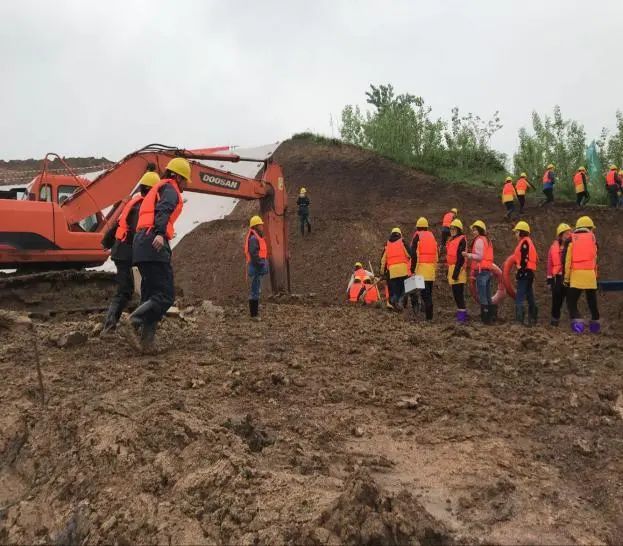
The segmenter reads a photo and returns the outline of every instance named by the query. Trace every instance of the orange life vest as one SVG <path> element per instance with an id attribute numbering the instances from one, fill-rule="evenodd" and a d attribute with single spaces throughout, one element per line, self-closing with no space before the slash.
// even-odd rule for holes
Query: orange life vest
<path id="1" fill-rule="evenodd" d="M 139 193 L 137 193 L 127 202 L 122 211 L 118 219 L 118 226 L 115 233 L 115 237 L 117 241 L 125 242 L 130 230 L 130 226 L 128 225 L 127 218 L 130 212 L 135 205 L 143 200 L 143 196 Z"/>
<path id="2" fill-rule="evenodd" d="M 528 183 L 526 179 L 522 177 L 517 180 L 516 185 L 515 187 L 518 194 L 519 195 L 525 195 L 526 192 L 528 188 Z"/>
<path id="3" fill-rule="evenodd" d="M 443 227 L 447 227 L 449 228 L 451 223 L 454 219 L 455 218 L 455 214 L 454 213 L 450 211 L 444 215 L 442 221 L 442 225 Z"/>
<path id="4" fill-rule="evenodd" d="M 579 232 L 571 234 L 572 245 L 571 270 L 596 270 L 597 248 L 595 237 L 592 232 Z"/>
<path id="5" fill-rule="evenodd" d="M 446 260 L 448 265 L 454 265 L 457 263 L 458 255 L 458 249 L 461 242 L 466 240 L 466 237 L 464 235 L 460 235 L 449 240 L 446 245 Z"/>
<path id="6" fill-rule="evenodd" d="M 251 256 L 249 252 L 249 240 L 252 235 L 255 236 L 258 241 L 259 245 L 259 259 L 268 259 L 268 251 L 266 242 L 264 238 L 260 236 L 258 232 L 251 228 L 249 230 L 245 239 L 244 248 L 245 255 L 247 264 L 251 262 Z"/>
<path id="7" fill-rule="evenodd" d="M 388 241 L 385 248 L 386 258 L 386 266 L 389 270 L 389 267 L 395 265 L 404 263 L 405 264 L 410 264 L 410 258 L 407 254 L 404 245 L 403 239 L 399 239 L 396 241 Z"/>
<path id="8" fill-rule="evenodd" d="M 417 248 L 417 260 L 419 264 L 433 264 L 437 263 L 437 243 L 432 232 L 428 231 L 417 231 L 413 239 L 417 236 L 419 240 Z"/>
<path id="9" fill-rule="evenodd" d="M 484 246 L 483 251 L 483 257 L 480 262 L 472 261 L 472 269 L 477 270 L 475 271 L 491 270 L 493 266 L 494 258 L 494 251 L 493 246 L 490 240 L 486 236 L 480 235 L 473 241 L 472 247 L 472 251 L 477 240 L 481 238 Z"/>
<path id="10" fill-rule="evenodd" d="M 573 181 L 576 188 L 584 185 L 584 180 L 583 173 L 581 172 L 577 172 L 574 176 Z"/>
<path id="11" fill-rule="evenodd" d="M 515 191 L 512 182 L 508 182 L 504 184 L 503 189 L 503 195 L 513 195 Z"/>
<path id="12" fill-rule="evenodd" d="M 606 182 L 608 186 L 612 186 L 616 184 L 616 177 L 617 171 L 613 169 L 608 172 L 606 176 Z"/>
<path id="13" fill-rule="evenodd" d="M 170 216 L 166 228 L 166 239 L 171 240 L 175 234 L 174 227 L 175 222 L 181 213 L 183 208 L 183 202 L 182 195 L 175 181 L 171 179 L 163 179 L 152 187 L 143 200 L 139 212 L 139 216 L 136 231 L 143 229 L 151 230 L 154 226 L 155 220 L 155 209 L 157 202 L 160 198 L 159 189 L 167 184 L 174 188 L 178 196 L 178 203 Z"/>
<path id="14" fill-rule="evenodd" d="M 362 282 L 364 278 L 368 276 L 368 275 L 364 269 L 363 268 L 359 268 L 355 270 L 353 274 L 355 278 L 358 278 L 362 280 Z"/>
<path id="15" fill-rule="evenodd" d="M 542 184 L 550 183 L 550 177 L 549 177 L 551 170 L 547 169 L 549 170 L 546 170 L 543 176 L 542 182 L 544 183 Z"/>
<path id="16" fill-rule="evenodd" d="M 359 297 L 361 292 L 364 287 L 363 283 L 360 279 L 356 278 L 352 284 L 349 290 L 349 302 L 355 303 L 359 301 Z"/>
<path id="17" fill-rule="evenodd" d="M 520 239 L 515 249 L 514 253 L 514 257 L 515 263 L 517 268 L 520 268 L 521 260 L 521 247 L 525 241 L 527 242 L 529 247 L 528 255 L 528 259 L 526 268 L 533 271 L 536 271 L 538 258 L 537 254 L 536 249 L 530 237 L 527 236 Z"/>
<path id="18" fill-rule="evenodd" d="M 549 252 L 549 260 L 551 268 L 551 275 L 556 276 L 562 274 L 563 267 L 562 260 L 562 253 L 563 249 L 560 244 L 558 240 L 555 240 L 550 247 Z"/>
<path id="19" fill-rule="evenodd" d="M 365 292 L 364 295 L 364 304 L 372 304 L 380 301 L 380 295 L 378 289 L 376 285 L 364 283 Z"/>

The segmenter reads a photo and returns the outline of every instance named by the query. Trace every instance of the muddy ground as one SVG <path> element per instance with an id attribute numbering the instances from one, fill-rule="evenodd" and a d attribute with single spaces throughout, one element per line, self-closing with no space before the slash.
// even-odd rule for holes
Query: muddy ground
<path id="1" fill-rule="evenodd" d="M 346 307 L 339 300 L 352 260 L 378 257 L 385 232 L 396 222 L 407 230 L 421 211 L 437 219 L 447 206 L 472 202 L 476 212 L 463 216 L 470 221 L 498 202 L 471 189 L 445 184 L 356 151 L 287 143 L 278 152 L 291 183 L 307 185 L 315 205 L 313 237 L 301 241 L 292 230 L 293 287 L 299 296 L 266 300 L 261 324 L 247 320 L 243 278 L 238 279 L 242 219 L 252 209 L 245 203 L 227 220 L 203 226 L 180 246 L 176 261 L 182 314 L 163 321 L 157 356 L 138 356 L 120 333 L 105 341 L 97 335 L 101 313 L 94 308 L 100 295 L 80 285 L 53 286 L 78 305 L 51 314 L 37 307 L 32 323 L 0 311 L 0 487 L 0 543 L 182 544 L 620 544 L 623 540 L 623 386 L 620 341 L 620 296 L 602 297 L 605 334 L 577 337 L 544 325 L 529 330 L 507 322 L 508 304 L 497 327 L 454 326 L 447 288 L 441 281 L 436 291 L 438 313 L 433 324 L 376 309 Z M 620 240 L 621 220 L 608 211 L 594 211 L 603 252 L 602 273 L 614 278 L 619 256 L 611 246 Z M 543 245 L 560 216 L 570 216 L 572 211 L 562 206 L 547 215 L 530 212 L 538 244 Z M 489 220 L 503 254 L 513 243 L 496 207 Z M 23 287 L 2 306 L 25 311 L 29 302 Z M 544 310 L 547 296 L 541 283 L 537 289 Z M 58 308 L 61 300 L 56 295 L 48 306 Z M 31 294 L 35 306 L 46 302 Z"/>

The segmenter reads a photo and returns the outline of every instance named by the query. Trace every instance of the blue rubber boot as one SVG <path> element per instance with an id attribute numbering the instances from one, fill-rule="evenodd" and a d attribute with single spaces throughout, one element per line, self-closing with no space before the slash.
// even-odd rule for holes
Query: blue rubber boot
<path id="1" fill-rule="evenodd" d="M 595 334 L 599 334 L 601 330 L 600 326 L 600 322 L 598 320 L 596 321 L 591 320 L 589 325 L 589 329 L 590 333 Z"/>
<path id="2" fill-rule="evenodd" d="M 571 329 L 573 333 L 580 334 L 584 333 L 585 327 L 584 321 L 581 319 L 575 319 L 571 321 Z"/>

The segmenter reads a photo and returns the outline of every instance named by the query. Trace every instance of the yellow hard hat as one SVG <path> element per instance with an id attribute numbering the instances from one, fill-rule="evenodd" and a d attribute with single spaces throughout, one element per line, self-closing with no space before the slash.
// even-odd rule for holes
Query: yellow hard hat
<path id="1" fill-rule="evenodd" d="M 457 229 L 463 230 L 463 225 L 461 220 L 457 218 L 456 218 L 450 223 L 450 227 L 459 228 Z"/>
<path id="2" fill-rule="evenodd" d="M 167 165 L 166 169 L 181 176 L 186 179 L 190 183 L 191 181 L 191 167 L 189 162 L 185 158 L 177 157 L 170 160 Z"/>
<path id="3" fill-rule="evenodd" d="M 562 224 L 559 224 L 556 230 L 556 236 L 560 236 L 563 233 L 571 230 L 571 228 L 568 224 L 564 223 L 560 223 Z"/>
<path id="4" fill-rule="evenodd" d="M 547 165 L 547 169 L 554 169 L 555 167 L 554 165 L 550 163 L 550 164 Z"/>
<path id="5" fill-rule="evenodd" d="M 429 226 L 428 220 L 424 217 L 420 217 L 419 219 L 418 217 L 416 224 L 416 228 L 428 228 Z"/>
<path id="6" fill-rule="evenodd" d="M 152 187 L 161 181 L 159 175 L 155 172 L 147 171 L 149 172 L 145 172 L 139 181 L 139 184 L 145 186 Z"/>
<path id="7" fill-rule="evenodd" d="M 360 262 L 356 262 L 354 265 L 355 268 L 363 268 L 363 264 Z"/>
<path id="8" fill-rule="evenodd" d="M 617 166 L 613 164 L 611 164 L 609 168 L 611 170 L 617 170 Z"/>
<path id="9" fill-rule="evenodd" d="M 300 193 L 305 194 L 303 193 L 307 193 L 307 191 L 305 187 L 301 187 L 300 189 Z"/>
<path id="10" fill-rule="evenodd" d="M 527 174 L 524 172 L 523 171 L 520 175 L 521 178 L 527 178 Z"/>
<path id="11" fill-rule="evenodd" d="M 481 220 L 476 220 L 471 224 L 470 228 L 480 227 L 482 230 L 486 232 L 486 224 Z"/>
<path id="12" fill-rule="evenodd" d="M 394 227 L 391 231 L 392 234 L 396 234 L 395 233 L 402 235 L 401 229 L 398 227 Z"/>
<path id="13" fill-rule="evenodd" d="M 529 233 L 530 233 L 530 227 L 528 223 L 524 221 L 519 221 L 515 226 L 512 231 L 523 231 Z"/>
<path id="14" fill-rule="evenodd" d="M 579 228 L 589 228 L 594 229 L 595 227 L 593 220 L 588 216 L 581 216 L 576 222 L 576 226 L 575 224 L 576 229 Z"/>
<path id="15" fill-rule="evenodd" d="M 513 180 L 511 176 L 507 176 L 505 179 L 506 182 L 512 182 L 512 180 Z"/>
<path id="16" fill-rule="evenodd" d="M 261 217 L 257 215 L 256 215 L 252 217 L 251 218 L 249 222 L 249 227 L 252 228 L 259 225 L 263 225 L 263 221 Z"/>
<path id="17" fill-rule="evenodd" d="M 582 166 L 578 168 L 578 171 L 581 172 L 586 172 L 586 168 Z"/>
<path id="18" fill-rule="evenodd" d="M 453 214 L 458 214 L 458 209 L 456 208 L 452 208 L 450 212 L 455 213 Z"/>

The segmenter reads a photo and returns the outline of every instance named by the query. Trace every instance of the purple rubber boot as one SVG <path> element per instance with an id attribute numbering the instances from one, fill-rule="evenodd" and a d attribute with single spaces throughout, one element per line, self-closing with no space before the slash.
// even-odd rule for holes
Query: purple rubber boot
<path id="1" fill-rule="evenodd" d="M 581 334 L 584 332 L 585 326 L 585 325 L 582 319 L 573 319 L 571 323 L 571 328 L 572 332 L 577 334 Z"/>
<path id="2" fill-rule="evenodd" d="M 596 321 L 591 320 L 589 325 L 589 329 L 590 333 L 595 334 L 599 334 L 601 329 L 600 328 L 600 323 L 598 320 Z"/>
<path id="3" fill-rule="evenodd" d="M 456 315 L 456 319 L 457 323 L 462 324 L 466 324 L 468 319 L 467 310 L 457 310 Z"/>

